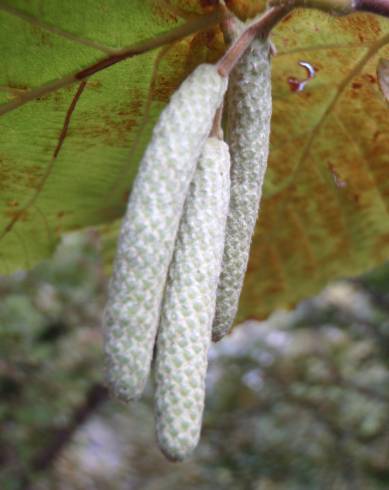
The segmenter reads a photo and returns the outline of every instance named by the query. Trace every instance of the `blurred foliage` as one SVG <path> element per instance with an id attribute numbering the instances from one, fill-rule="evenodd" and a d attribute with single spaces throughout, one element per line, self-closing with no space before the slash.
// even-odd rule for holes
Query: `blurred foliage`
<path id="1" fill-rule="evenodd" d="M 54 258 L 31 271 L 0 279 L 0 445 L 0 489 L 5 490 L 127 490 L 224 489 L 228 490 L 389 489 L 389 265 L 360 278 L 331 285 L 317 297 L 302 303 L 292 312 L 276 312 L 267 322 L 248 322 L 212 348 L 207 383 L 207 398 L 202 440 L 193 457 L 185 463 L 175 464 L 165 461 L 154 442 L 152 382 L 141 401 L 125 406 L 111 399 L 102 385 L 103 365 L 101 342 L 101 317 L 107 282 L 101 268 L 98 235 L 90 233 L 67 236 Z"/>

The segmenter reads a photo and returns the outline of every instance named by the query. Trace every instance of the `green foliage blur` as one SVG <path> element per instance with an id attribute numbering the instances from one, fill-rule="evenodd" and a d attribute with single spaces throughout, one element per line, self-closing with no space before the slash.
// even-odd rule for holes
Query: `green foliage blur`
<path id="1" fill-rule="evenodd" d="M 41 264 L 31 272 L 0 278 L 0 489 L 5 490 L 173 490 L 177 489 L 296 490 L 389 489 L 389 264 L 360 279 L 338 281 L 314 298 L 303 302 L 290 312 L 275 312 L 267 322 L 248 322 L 211 349 L 205 414 L 201 443 L 191 459 L 184 463 L 169 463 L 156 448 L 153 424 L 153 387 L 151 381 L 142 400 L 126 406 L 110 398 L 104 386 L 101 323 L 107 284 L 99 253 L 100 242 L 97 233 L 92 231 L 67 236 L 52 260 Z"/>

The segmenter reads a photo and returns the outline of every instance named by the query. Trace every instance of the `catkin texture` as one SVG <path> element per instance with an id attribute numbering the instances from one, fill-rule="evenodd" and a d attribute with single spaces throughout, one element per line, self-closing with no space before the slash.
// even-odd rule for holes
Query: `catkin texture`
<path id="1" fill-rule="evenodd" d="M 124 401 L 137 398 L 141 395 L 149 373 L 164 288 L 169 265 L 171 261 L 178 227 L 185 199 L 202 149 L 211 127 L 214 115 L 226 92 L 227 80 L 218 75 L 216 66 L 205 64 L 199 66 L 182 84 L 170 100 L 154 129 L 151 140 L 142 159 L 129 200 L 118 243 L 118 248 L 104 316 L 105 329 L 105 347 L 108 383 L 115 394 Z"/>
<path id="2" fill-rule="evenodd" d="M 222 269 L 217 295 L 216 310 L 213 326 L 212 339 L 217 342 L 228 332 L 236 316 L 240 294 L 248 262 L 251 241 L 257 217 L 268 155 L 271 113 L 271 69 L 268 42 L 256 38 L 231 73 L 228 95 L 228 118 L 227 139 L 230 147 L 231 159 L 231 192 L 229 212 L 226 227 L 226 237 Z"/>
<path id="3" fill-rule="evenodd" d="M 157 342 L 155 371 L 156 383 L 156 428 L 159 447 L 170 460 L 181 460 L 190 454 L 197 444 L 200 435 L 205 393 L 205 381 L 208 350 L 211 339 L 211 329 L 216 297 L 217 284 L 221 269 L 221 262 L 223 254 L 225 223 L 228 209 L 229 193 L 229 176 L 230 162 L 227 144 L 215 138 L 209 138 L 202 154 L 189 192 L 179 230 L 173 259 L 169 272 Z"/>

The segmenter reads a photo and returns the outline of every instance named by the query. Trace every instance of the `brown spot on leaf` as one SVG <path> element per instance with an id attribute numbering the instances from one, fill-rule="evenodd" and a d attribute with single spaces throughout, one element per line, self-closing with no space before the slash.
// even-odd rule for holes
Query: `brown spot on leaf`
<path id="1" fill-rule="evenodd" d="M 33 33 L 34 37 L 36 38 L 38 43 L 42 45 L 47 46 L 51 48 L 53 47 L 53 34 L 41 28 L 41 27 L 30 24 L 29 27 Z"/>
<path id="2" fill-rule="evenodd" d="M 379 21 L 376 16 L 371 15 L 367 15 L 364 13 L 359 13 L 351 16 L 348 16 L 341 19 L 342 27 L 345 31 L 348 31 L 355 35 L 361 43 L 372 41 L 377 39 L 381 33 L 382 29 Z"/>
<path id="3" fill-rule="evenodd" d="M 249 19 L 255 16 L 266 9 L 266 0 L 226 0 L 226 4 L 229 9 L 236 15 L 243 20 Z"/>
<path id="4" fill-rule="evenodd" d="M 376 83 L 376 77 L 370 74 L 367 73 L 363 75 L 363 78 L 367 80 L 369 82 L 373 84 L 374 83 Z"/>
<path id="5" fill-rule="evenodd" d="M 291 91 L 293 92 L 297 92 L 300 91 L 301 83 L 297 78 L 293 77 L 289 77 L 287 80 L 288 83 Z"/>
<path id="6" fill-rule="evenodd" d="M 145 92 L 141 90 L 135 90 L 133 87 L 130 91 L 130 98 L 126 98 L 126 100 L 113 107 L 103 107 L 87 115 L 87 119 L 69 128 L 69 136 L 73 137 L 74 144 L 76 143 L 84 146 L 88 144 L 89 139 L 93 145 L 93 140 L 98 139 L 108 145 L 113 146 L 118 145 L 123 146 L 128 144 L 130 132 L 140 123 L 144 108 L 145 100 Z"/>
<path id="7" fill-rule="evenodd" d="M 169 100 L 172 93 L 176 90 L 183 80 L 193 69 L 192 64 L 187 61 L 191 59 L 191 49 L 193 37 L 189 38 L 179 43 L 177 43 L 164 53 L 163 58 L 159 59 L 155 68 L 154 79 L 152 84 L 150 96 L 153 100 L 165 103 Z"/>
<path id="8" fill-rule="evenodd" d="M 11 200 L 7 201 L 7 206 L 11 208 L 15 208 L 19 207 L 19 202 L 15 200 Z"/>
<path id="9" fill-rule="evenodd" d="M 34 165 L 25 169 L 24 176 L 26 183 L 26 187 L 30 189 L 38 189 L 40 186 L 41 181 L 44 173 L 44 169 L 40 166 L 38 165 Z"/>
<path id="10" fill-rule="evenodd" d="M 122 201 L 123 203 L 127 203 L 128 201 L 129 196 L 130 192 L 131 191 L 125 191 L 122 196 Z"/>
<path id="11" fill-rule="evenodd" d="M 158 1 L 154 2 L 152 9 L 153 9 L 153 15 L 159 19 L 159 21 L 166 22 L 166 21 L 171 22 L 176 22 L 179 20 L 181 12 L 176 12 L 174 7 L 170 6 L 168 0 L 164 1 Z"/>
<path id="12" fill-rule="evenodd" d="M 355 204 L 357 205 L 361 204 L 360 203 L 361 196 L 359 194 L 353 193 L 352 196 L 352 198 Z"/>
<path id="13" fill-rule="evenodd" d="M 28 221 L 29 217 L 29 214 L 27 210 L 17 210 L 7 209 L 5 213 L 5 214 L 9 219 L 10 217 L 11 222 L 15 220 L 19 222 L 20 221 L 24 222 Z M 7 225 L 6 229 L 6 231 L 8 227 Z M 10 225 L 9 228 L 11 228 Z"/>
<path id="14" fill-rule="evenodd" d="M 285 16 L 282 20 L 281 22 L 283 23 L 287 23 L 288 22 L 292 19 L 293 15 L 293 12 L 291 12 Z"/>
<path id="15" fill-rule="evenodd" d="M 103 87 L 101 81 L 95 80 L 88 80 L 87 85 L 88 90 L 90 89 L 98 91 L 97 90 Z"/>
<path id="16" fill-rule="evenodd" d="M 200 0 L 200 5 L 204 8 L 210 8 L 218 6 L 219 2 L 219 0 Z"/>

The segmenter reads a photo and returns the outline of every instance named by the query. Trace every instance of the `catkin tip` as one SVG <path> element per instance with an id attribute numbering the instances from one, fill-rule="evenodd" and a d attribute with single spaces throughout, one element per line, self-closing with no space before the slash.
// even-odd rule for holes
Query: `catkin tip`
<path id="1" fill-rule="evenodd" d="M 213 333 L 212 336 L 212 342 L 214 343 L 218 343 L 221 339 L 222 341 L 223 335 L 224 334 L 219 334 Z"/>
<path id="2" fill-rule="evenodd" d="M 124 403 L 127 404 L 130 402 L 139 400 L 141 397 L 145 387 L 146 380 L 142 383 L 132 383 L 120 376 L 114 376 L 112 366 L 108 364 L 105 369 L 105 384 L 113 398 L 115 398 Z"/>
<path id="3" fill-rule="evenodd" d="M 180 447 L 170 446 L 166 446 L 166 444 L 157 437 L 157 442 L 159 447 L 161 451 L 167 459 L 171 462 L 176 463 L 181 462 L 187 459 L 191 456 L 195 449 L 198 443 L 198 441 L 184 448 Z"/>

